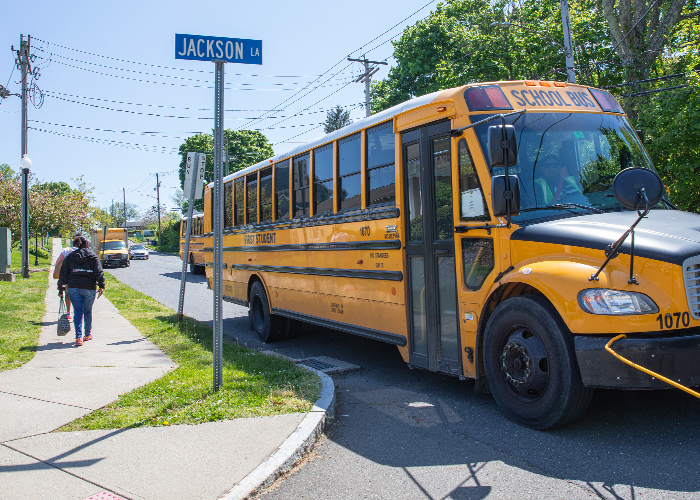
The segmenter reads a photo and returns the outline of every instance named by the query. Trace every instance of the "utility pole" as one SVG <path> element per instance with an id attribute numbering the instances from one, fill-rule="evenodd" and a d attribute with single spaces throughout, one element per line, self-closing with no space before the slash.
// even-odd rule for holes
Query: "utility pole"
<path id="1" fill-rule="evenodd" d="M 348 61 L 364 63 L 365 72 L 356 79 L 355 82 L 365 82 L 365 101 L 366 117 L 370 117 L 371 113 L 370 86 L 371 76 L 381 69 L 376 66 L 369 66 L 372 65 L 387 65 L 387 62 L 379 61 L 371 61 L 366 59 L 364 54 L 361 59 L 357 59 L 347 58 Z"/>
<path id="2" fill-rule="evenodd" d="M 111 203 L 111 207 L 110 216 L 113 220 L 114 219 L 115 215 L 114 204 L 114 200 L 112 199 Z M 113 223 L 114 223 L 114 220 L 110 221 Z"/>
<path id="3" fill-rule="evenodd" d="M 563 30 L 564 40 L 564 46 L 566 58 L 567 81 L 570 83 L 576 83 L 576 78 L 574 69 L 575 63 L 574 64 L 573 50 L 571 38 L 570 19 L 567 0 L 560 0 Z"/>
<path id="4" fill-rule="evenodd" d="M 21 71 L 22 84 L 21 97 L 21 157 L 22 187 L 21 200 L 22 204 L 21 217 L 21 240 L 22 274 L 25 279 L 30 277 L 29 269 L 28 238 L 28 181 L 29 169 L 31 162 L 28 157 L 28 142 L 27 129 L 28 125 L 27 106 L 27 74 L 31 72 L 31 67 L 29 62 L 30 36 L 25 40 L 23 35 L 20 36 L 20 47 L 17 52 L 17 58 L 16 63 Z"/>
<path id="5" fill-rule="evenodd" d="M 125 188 L 123 188 L 123 205 L 124 223 L 124 227 L 126 230 L 127 226 L 127 213 L 126 209 L 125 192 Z"/>
<path id="6" fill-rule="evenodd" d="M 159 190 L 160 185 L 159 180 L 158 173 L 156 173 L 157 184 L 156 185 L 157 197 L 157 201 L 158 223 L 158 243 L 160 247 L 162 245 L 161 240 L 161 218 L 160 211 Z"/>

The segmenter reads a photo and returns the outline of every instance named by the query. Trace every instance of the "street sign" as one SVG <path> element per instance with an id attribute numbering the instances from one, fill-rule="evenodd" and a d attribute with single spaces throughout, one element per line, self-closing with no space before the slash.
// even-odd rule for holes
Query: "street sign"
<path id="1" fill-rule="evenodd" d="M 206 61 L 219 61 L 232 63 L 255 64 L 262 65 L 262 40 L 241 39 L 183 34 L 175 34 L 175 58 L 180 59 Z"/>
<path id="2" fill-rule="evenodd" d="M 195 153 L 191 152 L 187 152 L 187 157 L 184 188 L 183 192 L 187 195 L 191 190 L 191 180 L 194 174 L 197 180 L 195 187 L 195 199 L 201 199 L 203 195 L 203 184 L 205 172 L 206 154 L 199 154 L 199 164 L 196 170 L 193 164 L 194 162 Z"/>

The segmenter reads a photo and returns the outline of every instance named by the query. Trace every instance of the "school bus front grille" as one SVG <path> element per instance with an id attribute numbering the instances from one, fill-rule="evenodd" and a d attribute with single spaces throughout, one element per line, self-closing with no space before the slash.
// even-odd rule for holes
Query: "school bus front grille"
<path id="1" fill-rule="evenodd" d="M 688 259 L 684 262 L 683 266 L 687 300 L 690 313 L 695 319 L 700 319 L 700 256 L 696 256 Z"/>

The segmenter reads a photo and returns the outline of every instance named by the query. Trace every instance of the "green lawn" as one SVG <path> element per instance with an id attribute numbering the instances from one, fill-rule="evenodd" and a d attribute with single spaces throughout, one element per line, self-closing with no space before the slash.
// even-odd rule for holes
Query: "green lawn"
<path id="1" fill-rule="evenodd" d="M 28 262 L 30 271 L 35 269 L 48 270 L 52 263 L 51 259 L 39 257 L 38 261 L 38 265 L 35 265 L 35 257 L 33 254 L 29 254 L 29 258 Z M 20 280 L 22 264 L 21 252 L 18 248 L 14 248 L 12 251 L 11 271 L 18 273 L 17 278 Z M 49 254 L 51 251 L 50 246 L 49 248 Z"/>
<path id="2" fill-rule="evenodd" d="M 31 279 L 24 279 L 18 274 L 16 283 L 0 281 L 0 371 L 16 368 L 31 360 L 35 354 L 45 310 L 45 296 L 48 283 L 48 272 L 37 272 L 31 274 Z"/>
<path id="3" fill-rule="evenodd" d="M 176 324 L 176 312 L 121 283 L 109 273 L 105 273 L 107 297 L 136 328 L 178 364 L 178 368 L 158 380 L 122 396 L 115 402 L 59 429 L 63 431 L 106 429 L 179 424 L 193 424 L 218 420 L 309 411 L 320 393 L 320 381 L 316 375 L 298 367 L 291 361 L 270 357 L 225 341 L 223 348 L 223 387 L 216 394 L 212 389 L 212 327 L 186 317 L 181 325 Z"/>

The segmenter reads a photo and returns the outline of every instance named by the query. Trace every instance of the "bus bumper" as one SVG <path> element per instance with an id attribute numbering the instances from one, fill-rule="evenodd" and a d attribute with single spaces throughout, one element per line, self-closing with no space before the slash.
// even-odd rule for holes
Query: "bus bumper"
<path id="1" fill-rule="evenodd" d="M 685 386 L 700 386 L 700 329 L 694 328 L 691 335 L 673 337 L 641 338 L 624 338 L 617 341 L 611 346 L 613 350 L 626 359 Z M 605 346 L 613 336 L 574 336 L 575 350 L 584 386 L 599 388 L 630 389 L 655 389 L 670 388 L 670 385 L 624 363 L 605 350 Z"/>

